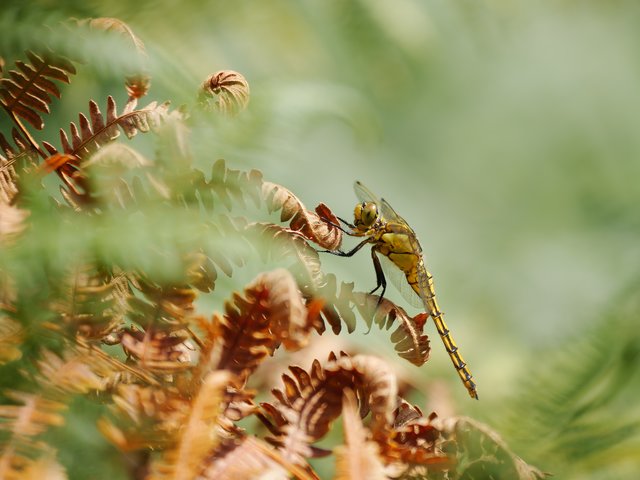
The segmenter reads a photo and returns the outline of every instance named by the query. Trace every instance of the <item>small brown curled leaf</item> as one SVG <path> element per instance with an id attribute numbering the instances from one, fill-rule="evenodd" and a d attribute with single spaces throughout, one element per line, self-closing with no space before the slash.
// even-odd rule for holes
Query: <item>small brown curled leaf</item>
<path id="1" fill-rule="evenodd" d="M 92 30 L 102 31 L 119 35 L 133 46 L 137 55 L 137 61 L 138 65 L 135 72 L 130 72 L 125 79 L 125 88 L 129 97 L 129 102 L 132 103 L 132 110 L 139 98 L 145 96 L 148 92 L 150 85 L 150 76 L 146 73 L 147 67 L 147 56 L 144 44 L 134 33 L 130 27 L 124 22 L 117 18 L 105 17 L 77 20 L 79 26 L 87 25 Z"/>
<path id="2" fill-rule="evenodd" d="M 307 210 L 302 202 L 289 190 L 277 184 L 265 181 L 262 186 L 262 195 L 270 212 L 281 210 L 280 221 L 290 221 L 290 228 L 298 232 L 306 238 L 314 242 L 323 248 L 330 250 L 335 250 L 341 245 L 342 233 L 336 226 L 338 222 L 337 218 L 326 205 L 322 203 L 317 206 L 315 213 Z"/>
<path id="3" fill-rule="evenodd" d="M 69 168 L 68 164 L 73 165 L 79 165 L 79 158 L 72 154 L 60 153 L 55 153 L 47 158 L 39 167 L 40 173 L 47 174 L 60 169 L 64 170 L 68 170 Z"/>
<path id="4" fill-rule="evenodd" d="M 224 114 L 234 115 L 245 109 L 248 105 L 250 92 L 248 82 L 242 74 L 231 70 L 222 70 L 211 75 L 202 83 L 198 99 L 203 108 L 208 111 L 215 110 L 222 112 Z"/>

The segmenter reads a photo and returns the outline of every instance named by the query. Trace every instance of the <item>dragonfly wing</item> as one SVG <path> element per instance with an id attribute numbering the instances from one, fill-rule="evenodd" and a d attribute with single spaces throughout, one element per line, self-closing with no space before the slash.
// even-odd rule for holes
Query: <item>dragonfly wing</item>
<path id="1" fill-rule="evenodd" d="M 380 259 L 382 268 L 386 277 L 394 286 L 408 303 L 417 308 L 424 308 L 424 303 L 417 293 L 412 289 L 407 280 L 405 274 L 387 257 L 381 254 Z"/>
<path id="2" fill-rule="evenodd" d="M 365 202 L 371 202 L 375 203 L 379 205 L 381 204 L 380 199 L 360 181 L 356 181 L 354 184 L 354 190 L 359 200 Z"/>
<path id="3" fill-rule="evenodd" d="M 407 225 L 406 221 L 394 210 L 386 200 L 378 198 L 375 194 L 362 183 L 359 181 L 354 182 L 354 190 L 358 199 L 363 202 L 371 202 L 378 205 L 382 216 L 385 221 L 393 221 Z"/>
<path id="4" fill-rule="evenodd" d="M 381 205 L 382 213 L 386 220 L 395 222 L 403 224 L 408 226 L 408 224 L 391 206 L 383 197 L 379 204 Z"/>

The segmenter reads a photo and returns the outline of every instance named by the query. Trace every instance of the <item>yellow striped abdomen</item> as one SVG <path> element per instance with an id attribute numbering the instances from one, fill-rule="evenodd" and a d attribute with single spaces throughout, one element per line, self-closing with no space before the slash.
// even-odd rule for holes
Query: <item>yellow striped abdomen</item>
<path id="1" fill-rule="evenodd" d="M 415 291 L 422 299 L 427 311 L 434 321 L 437 330 L 455 368 L 460 378 L 467 389 L 470 396 L 477 399 L 478 397 L 473 377 L 462 356 L 444 320 L 444 314 L 439 308 L 435 294 L 433 279 L 432 275 L 426 270 L 422 258 L 414 270 L 406 274 L 407 280 Z"/>

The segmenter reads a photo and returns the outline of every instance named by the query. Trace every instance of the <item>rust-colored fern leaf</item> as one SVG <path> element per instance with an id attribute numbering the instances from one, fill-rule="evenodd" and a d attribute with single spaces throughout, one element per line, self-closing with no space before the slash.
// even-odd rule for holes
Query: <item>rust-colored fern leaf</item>
<path id="1" fill-rule="evenodd" d="M 104 417 L 99 420 L 98 427 L 104 436 L 122 451 L 133 451 L 147 448 L 160 449 L 171 448 L 175 446 L 176 432 L 182 427 L 191 407 L 190 401 L 174 388 L 131 384 L 120 384 L 112 397 L 114 402 L 111 408 L 112 414 L 110 419 Z"/>
<path id="2" fill-rule="evenodd" d="M 209 373 L 204 379 L 181 428 L 179 429 L 175 447 L 165 450 L 162 457 L 152 465 L 152 473 L 147 479 L 152 480 L 190 480 L 199 476 L 208 456 L 212 454 L 221 440 L 217 420 L 224 410 L 225 393 L 227 386 L 231 382 L 230 375 L 227 371 L 215 371 Z"/>
<path id="3" fill-rule="evenodd" d="M 56 460 L 55 455 L 56 452 L 52 449 L 47 449 L 44 454 L 34 461 L 32 461 L 24 465 L 19 477 L 0 477 L 6 480 L 33 479 L 52 480 L 65 480 L 68 478 L 65 471 L 64 467 Z"/>
<path id="4" fill-rule="evenodd" d="M 14 405 L 0 405 L 0 429 L 3 433 L 0 442 L 0 479 L 22 479 L 25 471 L 32 467 L 34 462 L 34 456 L 45 453 L 46 444 L 37 441 L 35 437 L 41 434 L 50 428 L 62 425 L 64 421 L 62 413 L 67 406 L 63 403 L 47 399 L 39 395 L 15 391 L 4 391 L 4 395 L 17 404 Z"/>
<path id="5" fill-rule="evenodd" d="M 153 282 L 147 278 L 137 277 L 135 286 L 143 293 L 145 298 L 131 297 L 128 301 L 132 311 L 131 318 L 144 328 L 157 327 L 167 331 L 173 331 L 181 329 L 190 324 L 195 309 L 194 304 L 197 295 L 194 289 L 183 285 L 164 285 Z"/>
<path id="6" fill-rule="evenodd" d="M 161 123 L 169 108 L 169 104 L 153 102 L 141 109 L 130 110 L 126 108 L 118 114 L 116 102 L 111 95 L 107 99 L 106 119 L 102 113 L 97 103 L 91 99 L 89 103 L 89 118 L 83 114 L 79 114 L 78 127 L 74 122 L 70 123 L 70 129 L 71 141 L 63 129 L 60 130 L 60 136 L 63 152 L 77 157 L 81 159 L 87 159 L 99 148 L 117 138 L 121 129 L 128 138 L 132 138 L 139 132 L 147 132 Z M 51 155 L 58 153 L 57 149 L 47 142 L 42 143 Z"/>
<path id="7" fill-rule="evenodd" d="M 102 147 L 88 161 L 82 161 L 76 156 L 63 153 L 56 153 L 47 158 L 39 167 L 39 171 L 43 173 L 55 171 L 65 184 L 60 186 L 61 194 L 68 204 L 76 211 L 91 210 L 98 212 L 115 209 L 141 209 L 153 202 L 157 203 L 168 199 L 168 187 L 151 172 L 153 164 L 133 149 L 125 144 L 115 142 Z M 129 182 L 123 178 L 123 171 L 137 174 Z"/>
<path id="8" fill-rule="evenodd" d="M 18 193 L 16 163 L 19 160 L 23 160 L 22 164 L 25 165 L 35 160 L 36 154 L 32 144 L 24 138 L 16 128 L 12 128 L 12 140 L 16 147 L 12 146 L 2 133 L 0 133 L 0 203 L 13 204 Z"/>
<path id="9" fill-rule="evenodd" d="M 379 297 L 357 291 L 354 295 L 356 307 L 370 327 L 370 321 L 376 323 L 380 328 L 389 329 L 395 324 L 397 325 L 390 338 L 394 344 L 394 348 L 400 357 L 405 359 L 417 366 L 421 366 L 429 359 L 430 351 L 430 344 L 428 336 L 422 333 L 428 316 L 424 313 L 418 314 L 414 317 L 409 316 L 405 310 L 387 299 L 383 299 L 378 306 Z"/>
<path id="10" fill-rule="evenodd" d="M 10 205 L 18 193 L 17 178 L 16 171 L 11 160 L 0 153 L 0 205 Z M 0 143 L 4 144 L 8 146 L 4 137 L 0 137 Z"/>
<path id="11" fill-rule="evenodd" d="M 52 52 L 40 54 L 28 50 L 26 54 L 31 63 L 16 61 L 17 70 L 9 70 L 9 77 L 0 78 L 0 103 L 13 120 L 17 120 L 16 117 L 21 117 L 31 124 L 35 128 L 40 130 L 45 126 L 41 115 L 49 113 L 49 105 L 52 101 L 52 96 L 60 98 L 60 92 L 53 80 L 65 83 L 70 83 L 70 76 L 76 73 L 75 67 L 68 59 Z"/>
<path id="12" fill-rule="evenodd" d="M 389 478 L 385 473 L 385 469 L 380 457 L 378 445 L 372 440 L 368 430 L 363 425 L 355 393 L 348 389 L 344 393 L 342 411 L 344 430 L 345 444 L 334 449 L 336 457 L 336 480 L 385 480 Z"/>
<path id="13" fill-rule="evenodd" d="M 233 272 L 233 265 L 242 266 L 245 262 L 244 257 L 238 252 L 250 250 L 250 243 L 245 233 L 247 226 L 246 219 L 240 218 L 230 217 L 226 215 L 218 215 L 207 225 L 213 238 L 219 238 L 225 245 L 234 245 L 238 247 L 237 249 L 231 249 L 224 251 L 213 249 L 208 250 L 208 266 L 210 274 L 214 274 L 216 268 L 221 271 L 226 275 L 230 277 Z M 212 282 L 209 288 L 213 289 L 214 285 Z M 215 277 L 211 279 L 215 281 Z"/>
<path id="14" fill-rule="evenodd" d="M 153 328 L 143 331 L 132 327 L 124 329 L 120 334 L 120 342 L 125 352 L 131 360 L 134 360 L 139 367 L 147 371 L 168 374 L 186 370 L 191 367 L 191 352 L 193 348 L 189 341 L 190 336 L 186 330 L 181 330 L 171 333 Z"/>
<path id="15" fill-rule="evenodd" d="M 318 477 L 309 470 L 302 468 L 287 461 L 267 443 L 255 437 L 247 436 L 240 439 L 226 442 L 208 461 L 200 477 L 203 480 L 229 480 L 259 478 L 267 478 L 277 480 L 283 480 L 291 478 L 292 473 L 297 480 L 318 480 Z"/>
<path id="16" fill-rule="evenodd" d="M 0 406 L 0 416 L 3 420 L 0 424 L 2 429 L 21 436 L 34 436 L 46 431 L 49 427 L 62 425 L 64 422 L 61 412 L 65 409 L 65 405 L 59 402 L 46 399 L 38 395 L 15 391 L 5 391 L 4 394 L 13 401 L 23 405 L 4 405 Z"/>
<path id="17" fill-rule="evenodd" d="M 100 391 L 105 389 L 116 372 L 112 364 L 108 363 L 101 358 L 94 356 L 92 350 L 88 348 L 68 347 L 62 356 L 47 350 L 41 351 L 41 358 L 37 361 L 39 386 L 47 391 L 52 392 L 51 396 L 58 397 L 75 394 L 85 394 Z"/>
<path id="18" fill-rule="evenodd" d="M 322 272 L 318 254 L 305 240 L 300 234 L 288 228 L 270 223 L 254 223 L 247 226 L 245 232 L 250 241 L 254 245 L 265 262 L 274 259 L 293 259 L 293 263 L 288 268 L 294 276 L 299 286 L 306 296 L 313 292 L 324 283 L 324 276 Z"/>
<path id="19" fill-rule="evenodd" d="M 7 316 L 0 315 L 0 365 L 19 359 L 22 355 L 20 347 L 24 337 L 24 331 L 22 327 L 19 323 Z M 0 207 L 0 215 L 2 214 L 1 205 Z M 0 218 L 0 224 L 2 223 L 1 216 Z M 2 306 L 0 300 L 0 309 Z"/>
<path id="20" fill-rule="evenodd" d="M 400 403 L 394 414 L 393 428 L 385 432 L 386 436 L 379 434 L 376 438 L 381 454 L 392 470 L 402 473 L 403 478 L 429 478 L 432 473 L 440 474 L 444 471 L 451 470 L 455 467 L 455 459 L 444 453 L 444 439 L 439 429 L 433 424 L 435 413 L 425 418 L 418 407 L 412 406 L 400 398 Z"/>
<path id="21" fill-rule="evenodd" d="M 204 349 L 200 357 L 199 374 L 196 379 L 212 369 L 226 369 L 236 375 L 242 385 L 244 381 L 266 357 L 271 355 L 282 342 L 289 349 L 298 349 L 305 345 L 313 328 L 314 318 L 309 317 L 301 295 L 290 273 L 282 268 L 259 275 L 245 290 L 244 295 L 234 294 L 233 301 L 225 303 L 225 315 L 214 315 L 212 322 L 201 322 L 201 328 L 205 332 Z"/>
<path id="22" fill-rule="evenodd" d="M 129 186 L 122 178 L 118 178 L 119 184 L 108 193 L 95 191 L 96 187 L 90 180 L 91 176 L 87 169 L 108 165 L 112 167 L 117 163 L 124 168 L 148 167 L 150 163 L 134 151 L 123 146 L 117 149 L 108 144 L 117 138 L 122 130 L 129 139 L 139 132 L 146 132 L 160 125 L 168 113 L 168 103 L 158 104 L 154 102 L 141 109 L 123 111 L 119 115 L 114 98 L 109 96 L 107 100 L 107 108 L 106 119 L 93 99 L 89 104 L 89 119 L 82 112 L 79 116 L 79 127 L 74 123 L 70 123 L 71 141 L 64 130 L 60 130 L 62 153 L 46 141 L 42 143 L 50 155 L 38 169 L 43 173 L 56 172 L 65 184 L 61 189 L 62 197 L 77 211 L 100 202 L 102 198 L 111 196 L 120 202 L 120 206 L 135 203 L 135 194 L 141 197 L 138 202 L 145 200 L 149 195 L 140 184 L 140 180 L 135 177 L 133 187 Z M 156 197 L 167 196 L 166 187 L 156 180 L 147 171 L 147 176 Z M 102 181 L 110 177 L 101 175 Z"/>
<path id="23" fill-rule="evenodd" d="M 406 311 L 386 298 L 378 304 L 379 297 L 361 292 L 354 292 L 352 283 L 342 283 L 339 289 L 334 275 L 325 275 L 326 283 L 314 293 L 314 297 L 322 299 L 324 303 L 321 313 L 322 319 L 331 326 L 333 332 L 337 334 L 341 332 L 343 322 L 351 334 L 355 329 L 356 324 L 355 307 L 370 329 L 374 323 L 381 328 L 389 330 L 394 324 L 398 324 L 390 337 L 399 356 L 418 366 L 422 365 L 428 360 L 430 352 L 430 345 L 428 336 L 423 333 L 426 318 L 425 314 L 419 314 L 415 317 L 410 317 Z M 323 332 L 324 328 L 320 327 L 319 333 Z"/>
<path id="24" fill-rule="evenodd" d="M 397 387 L 395 377 L 386 363 L 375 357 L 359 356 L 351 357 L 344 355 L 338 358 L 332 354 L 328 362 L 323 368 L 316 359 L 308 372 L 298 367 L 290 367 L 291 375 L 283 375 L 284 390 L 272 390 L 277 402 L 260 404 L 265 412 L 272 418 L 274 423 L 268 425 L 275 435 L 272 441 L 279 449 L 284 459 L 299 465 L 304 465 L 306 458 L 327 454 L 310 445 L 327 434 L 331 424 L 342 410 L 342 396 L 345 388 L 349 388 L 356 392 L 360 400 L 362 413 L 371 410 L 375 430 L 384 430 L 391 422 L 392 413 L 395 406 Z"/>
<path id="25" fill-rule="evenodd" d="M 134 48 L 138 58 L 139 68 L 139 72 L 128 74 L 125 83 L 126 90 L 129 96 L 129 103 L 135 106 L 135 101 L 147 94 L 150 86 L 150 77 L 145 73 L 146 69 L 147 57 L 146 50 L 144 44 L 140 38 L 136 36 L 131 28 L 126 23 L 119 19 L 110 17 L 101 17 L 97 18 L 83 19 L 77 21 L 77 24 L 81 26 L 86 25 L 93 30 L 98 30 L 106 32 L 112 32 L 120 36 Z"/>
<path id="26" fill-rule="evenodd" d="M 191 184 L 194 191 L 185 199 L 190 203 L 203 206 L 209 212 L 213 211 L 216 197 L 230 212 L 234 204 L 246 208 L 246 199 L 251 199 L 258 208 L 264 203 L 270 213 L 280 210 L 280 218 L 282 222 L 290 221 L 290 228 L 325 249 L 335 249 L 340 246 L 342 238 L 341 231 L 333 225 L 339 223 L 337 219 L 325 204 L 318 205 L 315 212 L 308 211 L 303 204 L 291 191 L 275 183 L 264 181 L 261 172 L 252 169 L 248 172 L 227 168 L 223 160 L 219 160 L 213 165 L 210 181 L 206 180 L 204 173 L 194 169 L 191 174 Z"/>
<path id="27" fill-rule="evenodd" d="M 89 265 L 85 264 L 71 270 L 65 279 L 52 287 L 56 293 L 50 304 L 51 311 L 58 315 L 57 324 L 63 326 L 71 336 L 79 335 L 88 340 L 101 340 L 123 325 L 126 308 L 122 295 L 126 292 L 128 297 L 128 285 L 125 277 L 121 276 L 114 277 Z"/>
<path id="28" fill-rule="evenodd" d="M 27 225 L 26 219 L 29 215 L 29 211 L 16 207 L 16 206 L 4 203 L 0 199 L 0 248 L 8 246 L 16 242 L 22 232 L 26 229 Z M 0 184 L 0 189 L 3 187 Z"/>
<path id="29" fill-rule="evenodd" d="M 194 168 L 191 174 L 191 183 L 193 190 L 187 200 L 193 203 L 202 205 L 206 211 L 212 212 L 215 205 L 214 199 L 216 198 L 230 211 L 234 205 L 239 205 L 243 208 L 246 207 L 246 198 L 250 198 L 256 206 L 260 206 L 261 198 L 262 172 L 253 169 L 246 173 L 240 170 L 227 168 L 224 160 L 220 159 L 214 163 L 209 182 L 205 178 L 204 173 Z"/>
<path id="30" fill-rule="evenodd" d="M 192 366 L 191 355 L 194 348 L 190 340 L 190 334 L 187 328 L 193 321 L 196 291 L 188 286 L 160 285 L 141 278 L 135 278 L 135 285 L 144 294 L 144 298 L 128 296 L 129 318 L 135 321 L 139 327 L 128 327 L 119 331 L 119 340 L 126 354 L 142 369 L 158 373 L 173 373 L 185 370 Z"/>

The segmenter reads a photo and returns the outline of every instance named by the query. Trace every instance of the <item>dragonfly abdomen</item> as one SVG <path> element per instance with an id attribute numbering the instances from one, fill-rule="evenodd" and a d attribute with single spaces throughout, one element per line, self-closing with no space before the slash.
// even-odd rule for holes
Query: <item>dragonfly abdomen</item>
<path id="1" fill-rule="evenodd" d="M 448 329 L 443 317 L 443 313 L 439 311 L 431 314 L 439 334 L 454 366 L 458 374 L 468 391 L 469 395 L 473 398 L 478 398 L 476 387 L 472 375 Z"/>
<path id="2" fill-rule="evenodd" d="M 439 308 L 435 294 L 433 279 L 432 275 L 426 270 L 423 264 L 418 267 L 418 287 L 421 289 L 419 293 L 423 300 L 427 311 L 433 320 L 439 335 L 452 362 L 460 378 L 467 389 L 470 396 L 477 399 L 478 397 L 473 377 L 456 344 L 444 320 L 444 314 Z"/>

